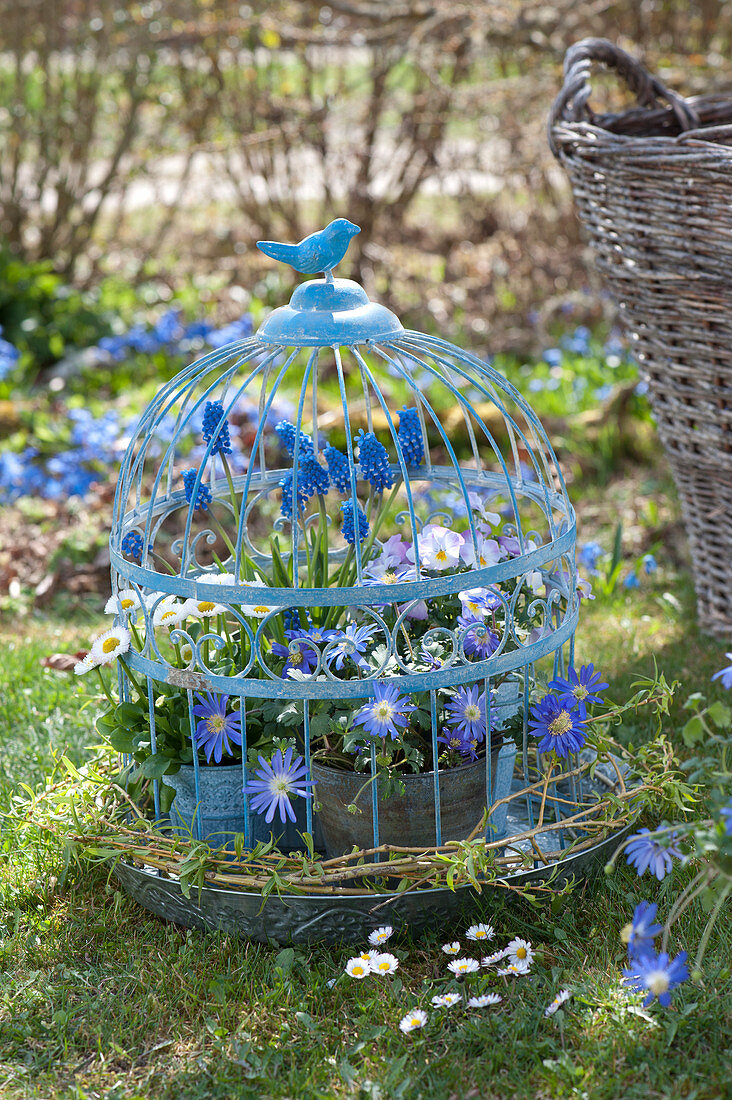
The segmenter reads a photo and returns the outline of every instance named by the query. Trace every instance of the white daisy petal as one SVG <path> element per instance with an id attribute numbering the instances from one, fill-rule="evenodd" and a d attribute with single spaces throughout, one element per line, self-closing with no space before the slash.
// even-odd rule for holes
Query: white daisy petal
<path id="1" fill-rule="evenodd" d="M 467 1002 L 468 1007 L 473 1008 L 480 1008 L 493 1006 L 501 1003 L 502 997 L 496 993 L 489 993 L 483 995 L 469 998 Z"/>
<path id="2" fill-rule="evenodd" d="M 90 652 L 75 665 L 73 670 L 76 675 L 84 675 L 98 666 L 99 662 L 95 660 L 90 650 Z"/>
<path id="3" fill-rule="evenodd" d="M 461 1002 L 463 998 L 457 993 L 445 993 L 447 994 L 437 995 L 432 997 L 431 1002 L 434 1007 L 452 1007 Z"/>
<path id="4" fill-rule="evenodd" d="M 131 634 L 123 627 L 115 627 L 99 636 L 93 643 L 90 653 L 92 660 L 97 664 L 109 664 L 117 657 L 125 653 L 130 648 Z"/>
<path id="5" fill-rule="evenodd" d="M 399 965 L 398 959 L 390 953 L 382 953 L 377 955 L 376 959 L 371 964 L 372 973 L 385 975 L 392 974 L 396 971 Z"/>
<path id="6" fill-rule="evenodd" d="M 400 1030 L 406 1034 L 414 1030 L 424 1027 L 427 1022 L 428 1017 L 425 1011 L 420 1009 L 416 1009 L 407 1013 L 402 1019 L 399 1024 Z"/>
<path id="7" fill-rule="evenodd" d="M 476 960 L 469 958 L 453 959 L 448 964 L 448 969 L 457 976 L 473 973 L 479 970 L 479 964 Z"/>
<path id="8" fill-rule="evenodd" d="M 140 606 L 140 600 L 136 591 L 132 589 L 126 589 L 110 596 L 105 605 L 104 614 L 128 614 Z"/>
<path id="9" fill-rule="evenodd" d="M 553 1016 L 558 1010 L 572 995 L 571 991 L 567 989 L 562 989 L 555 997 L 545 1010 L 545 1017 Z"/>
<path id="10" fill-rule="evenodd" d="M 373 946 L 378 946 L 384 943 L 390 938 L 393 933 L 393 929 L 392 926 L 381 926 L 368 935 L 368 942 Z"/>
<path id="11" fill-rule="evenodd" d="M 365 978 L 370 972 L 370 965 L 359 957 L 355 957 L 348 960 L 345 971 L 349 976 L 359 980 Z"/>
<path id="12" fill-rule="evenodd" d="M 453 942 L 442 945 L 442 951 L 447 955 L 457 955 L 460 950 L 460 944 L 457 940 Z"/>

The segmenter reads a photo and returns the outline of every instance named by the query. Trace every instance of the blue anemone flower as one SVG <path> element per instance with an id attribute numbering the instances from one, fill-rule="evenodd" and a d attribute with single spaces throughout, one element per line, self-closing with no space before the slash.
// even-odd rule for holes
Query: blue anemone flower
<path id="1" fill-rule="evenodd" d="M 408 466 L 418 466 L 424 460 L 424 445 L 422 429 L 417 408 L 404 408 L 398 411 L 400 419 L 397 436 L 403 455 Z"/>
<path id="2" fill-rule="evenodd" d="M 455 694 L 445 708 L 448 724 L 464 737 L 476 739 L 481 742 L 486 735 L 487 716 L 485 691 L 481 694 L 477 685 L 470 687 L 463 686 Z"/>
<path id="3" fill-rule="evenodd" d="M 332 660 L 336 670 L 342 670 L 346 658 L 350 657 L 358 666 L 364 669 L 368 669 L 368 662 L 363 658 L 368 646 L 377 629 L 376 625 L 368 623 L 359 626 L 351 621 L 343 631 L 337 631 L 335 637 L 328 642 L 327 660 Z"/>
<path id="4" fill-rule="evenodd" d="M 562 703 L 571 707 L 577 707 L 581 718 L 587 718 L 587 705 L 603 704 L 603 698 L 597 693 L 610 685 L 601 681 L 601 674 L 595 671 L 592 663 L 587 666 L 583 665 L 578 673 L 573 667 L 569 670 L 567 679 L 558 678 L 549 682 L 548 688 L 556 692 Z"/>
<path id="5" fill-rule="evenodd" d="M 230 742 L 242 745 L 241 722 L 241 713 L 237 711 L 226 714 L 229 695 L 217 695 L 207 692 L 205 696 L 195 694 L 194 698 L 199 704 L 193 708 L 193 715 L 200 719 L 196 725 L 195 740 L 198 747 L 204 749 L 209 764 L 212 756 L 217 764 L 221 761 L 223 752 L 229 756 L 233 755 Z"/>
<path id="6" fill-rule="evenodd" d="M 721 808 L 720 817 L 727 836 L 732 836 L 732 800 L 725 806 Z"/>
<path id="7" fill-rule="evenodd" d="M 284 645 L 278 642 L 273 642 L 271 647 L 273 653 L 277 656 L 286 658 L 286 662 L 282 670 L 282 678 L 288 678 L 290 669 L 307 675 L 313 672 L 318 662 L 318 654 L 312 643 L 308 638 L 307 633 L 301 630 L 286 632 L 290 642 L 296 645 Z"/>
<path id="8" fill-rule="evenodd" d="M 277 750 L 270 762 L 259 756 L 260 768 L 254 772 L 255 778 L 246 783 L 243 790 L 250 797 L 248 809 L 259 814 L 266 814 L 265 821 L 271 823 L 277 810 L 284 825 L 287 819 L 296 823 L 296 816 L 290 800 L 293 795 L 308 798 L 312 797 L 312 791 L 305 789 L 313 786 L 315 781 L 308 778 L 308 771 L 302 757 L 298 755 L 293 759 L 293 748 L 289 747 L 283 755 L 282 750 Z"/>
<path id="9" fill-rule="evenodd" d="M 211 449 L 211 454 L 231 454 L 232 452 L 228 423 L 223 417 L 223 404 L 219 401 L 207 401 L 204 413 L 202 431 L 204 441 L 208 444 L 215 435 L 215 441 Z M 223 420 L 221 427 L 217 432 L 218 425 Z"/>
<path id="10" fill-rule="evenodd" d="M 682 852 L 674 842 L 676 838 L 676 833 L 667 834 L 664 844 L 652 834 L 648 828 L 644 828 L 631 837 L 625 851 L 627 864 L 635 867 L 639 876 L 644 874 L 646 870 L 650 869 L 652 873 L 660 882 L 672 868 L 674 857 L 682 859 Z"/>
<path id="11" fill-rule="evenodd" d="M 712 675 L 711 680 L 721 679 L 723 687 L 728 690 L 732 687 L 732 663 L 728 667 L 724 668 Z M 726 653 L 726 657 L 732 662 L 732 653 Z"/>
<path id="12" fill-rule="evenodd" d="M 195 484 L 199 471 L 195 468 L 191 468 L 182 474 L 184 485 L 186 501 L 190 504 L 191 502 Z M 206 511 L 212 499 L 212 495 L 210 489 L 202 483 L 199 486 L 194 505 L 194 510 L 200 509 Z"/>
<path id="13" fill-rule="evenodd" d="M 344 540 L 355 546 L 356 536 L 354 525 L 354 509 L 352 500 L 342 501 L 340 507 L 343 514 L 342 533 Z M 367 518 L 360 506 L 357 506 L 358 526 L 358 533 L 361 540 L 367 536 L 369 529 L 369 523 Z"/>
<path id="14" fill-rule="evenodd" d="M 393 478 L 390 466 L 388 453 L 385 448 L 378 440 L 373 432 L 366 433 L 361 429 L 358 435 L 354 440 L 359 449 L 359 457 L 360 477 L 370 483 L 377 492 L 393 487 Z"/>
<path id="15" fill-rule="evenodd" d="M 623 929 L 623 937 L 627 942 L 628 955 L 632 959 L 643 953 L 653 950 L 653 939 L 663 931 L 660 924 L 654 923 L 657 911 L 657 904 L 643 901 L 636 906 L 631 923 Z"/>
<path id="16" fill-rule="evenodd" d="M 530 734 L 542 738 L 538 746 L 539 752 L 544 753 L 555 751 L 558 757 L 566 757 L 569 753 L 581 750 L 586 741 L 584 724 L 577 710 L 571 709 L 556 696 L 548 694 L 532 708 L 529 719 Z"/>
<path id="17" fill-rule="evenodd" d="M 647 1008 L 656 997 L 661 1005 L 667 1007 L 670 1003 L 670 992 L 690 977 L 686 965 L 687 953 L 682 951 L 674 960 L 670 960 L 669 956 L 665 951 L 657 955 L 652 952 L 641 954 L 633 959 L 629 968 L 624 969 L 624 982 L 640 992 L 649 993 L 642 1005 Z"/>
<path id="18" fill-rule="evenodd" d="M 374 687 L 374 697 L 362 706 L 355 716 L 355 725 L 362 725 L 369 736 L 383 738 L 390 736 L 395 740 L 399 740 L 400 730 L 407 726 L 409 721 L 408 714 L 417 708 L 407 696 L 402 696 L 394 684 L 375 682 Z"/>
<path id="19" fill-rule="evenodd" d="M 474 656 L 481 660 L 486 660 L 498 647 L 500 640 L 498 635 L 487 627 L 484 620 L 466 615 L 459 615 L 457 622 L 462 631 L 463 649 L 465 655 L 470 657 Z"/>

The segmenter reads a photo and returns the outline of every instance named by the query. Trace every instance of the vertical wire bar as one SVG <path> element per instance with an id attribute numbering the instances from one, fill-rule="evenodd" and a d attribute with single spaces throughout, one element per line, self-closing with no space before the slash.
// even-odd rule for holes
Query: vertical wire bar
<path id="1" fill-rule="evenodd" d="M 344 420 L 344 427 L 346 439 L 346 448 L 349 465 L 350 477 L 351 500 L 353 512 L 354 545 L 357 579 L 357 586 L 361 586 L 363 582 L 362 571 L 361 537 L 358 513 L 359 508 L 357 492 L 357 479 L 353 448 L 353 443 L 343 367 L 340 351 L 339 347 L 334 347 L 334 353 Z"/>
<path id="2" fill-rule="evenodd" d="M 306 779 L 311 780 L 311 757 L 310 734 L 309 700 L 305 699 L 303 708 L 304 720 L 304 743 L 305 759 L 307 772 Z M 306 831 L 313 837 L 313 817 L 312 798 L 306 798 Z"/>
<path id="3" fill-rule="evenodd" d="M 370 746 L 371 764 L 371 774 L 372 778 L 371 787 L 373 828 L 373 840 L 374 848 L 379 848 L 378 801 L 376 755 L 375 741 L 372 737 Z M 380 862 L 380 854 L 376 853 L 375 858 L 375 862 Z"/>
<path id="4" fill-rule="evenodd" d="M 431 722 L 433 765 L 433 777 L 436 845 L 438 848 L 442 843 L 441 809 L 439 779 L 437 731 L 438 726 L 437 717 L 437 710 L 436 691 L 431 689 L 430 694 Z"/>
<path id="5" fill-rule="evenodd" d="M 247 738 L 246 715 L 246 696 L 242 695 L 240 698 L 241 732 L 242 740 L 241 744 L 242 752 L 242 772 L 243 780 L 242 793 L 244 809 L 244 834 L 245 848 L 251 848 L 251 828 L 249 808 L 249 799 L 245 787 L 249 780 L 249 776 L 247 770 Z"/>
<path id="6" fill-rule="evenodd" d="M 152 677 L 147 676 L 148 710 L 151 747 L 151 752 L 154 756 L 156 752 L 156 732 L 154 706 L 154 690 Z M 153 778 L 153 787 L 155 818 L 158 822 L 161 816 L 160 807 L 160 802 L 159 779 Z"/>
<path id="7" fill-rule="evenodd" d="M 187 689 L 187 695 L 191 741 L 193 752 L 194 779 L 196 806 L 194 817 L 199 840 L 203 840 L 202 815 L 200 784 L 200 769 L 196 742 L 195 737 L 195 721 L 193 711 L 192 689 Z"/>
<path id="8" fill-rule="evenodd" d="M 486 677 L 484 681 L 486 726 L 486 804 L 487 810 L 486 833 L 486 839 L 491 840 L 493 832 L 491 822 L 494 793 L 492 770 L 492 718 L 491 695 L 491 685 L 490 678 Z"/>
<path id="9" fill-rule="evenodd" d="M 524 681 L 523 686 L 523 711 L 522 734 L 522 759 L 523 775 L 525 786 L 529 787 L 528 752 L 528 723 L 529 701 L 529 675 L 533 665 L 526 665 L 523 670 Z M 531 792 L 527 796 L 527 812 L 530 830 L 534 828 L 534 813 Z M 537 763 L 541 761 L 537 750 Z"/>

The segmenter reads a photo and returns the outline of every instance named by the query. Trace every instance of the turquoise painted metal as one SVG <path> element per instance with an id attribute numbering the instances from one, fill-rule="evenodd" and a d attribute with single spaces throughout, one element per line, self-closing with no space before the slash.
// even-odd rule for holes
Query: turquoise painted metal
<path id="1" fill-rule="evenodd" d="M 575 517 L 553 449 L 536 414 L 511 383 L 485 361 L 437 337 L 404 329 L 392 310 L 370 301 L 360 285 L 332 275 L 343 241 L 327 229 L 293 247 L 262 241 L 263 252 L 325 277 L 298 285 L 289 304 L 270 313 L 254 336 L 203 356 L 160 389 L 133 431 L 119 475 L 110 542 L 113 592 L 133 588 L 142 603 L 146 641 L 126 655 L 134 676 L 148 688 L 151 748 L 156 746 L 154 699 L 161 685 L 177 685 L 187 696 L 193 738 L 193 691 L 219 692 L 241 699 L 243 749 L 247 750 L 247 714 L 263 700 L 303 700 L 305 757 L 310 769 L 310 707 L 320 700 L 365 700 L 385 676 L 404 694 L 422 693 L 431 702 L 433 759 L 437 759 L 441 692 L 456 685 L 481 684 L 489 710 L 502 707 L 507 683 L 515 686 L 516 706 L 524 702 L 523 731 L 519 733 L 519 762 L 526 782 L 538 764 L 527 733 L 526 704 L 537 662 L 550 657 L 555 676 L 570 665 L 580 605 L 575 567 Z M 353 578 L 347 586 L 306 583 L 314 516 L 282 515 L 280 481 L 292 476 L 292 500 L 299 500 L 301 431 L 312 436 L 318 451 L 326 434 L 345 450 L 349 474 L 343 500 L 368 512 L 370 499 L 359 476 L 353 436 L 357 428 L 380 434 L 391 456 L 388 473 L 395 486 L 390 528 L 412 547 L 409 578 L 372 576 L 367 538 L 356 532 L 352 547 L 344 542 L 331 515 L 326 517 L 330 565 L 353 559 Z M 324 623 L 329 608 L 349 608 L 374 630 L 374 661 L 354 675 L 338 664 L 334 639 L 307 643 L 314 655 L 311 668 L 290 679 L 272 667 L 271 642 L 284 609 L 303 609 Z M 154 624 L 164 599 L 174 597 L 224 604 L 238 626 L 239 666 L 222 672 L 212 659 L 226 644 L 208 619 L 200 632 Z M 479 652 L 485 629 L 477 624 L 451 629 L 439 624 L 443 601 L 473 588 L 487 591 L 492 602 L 491 627 L 496 643 Z M 461 524 L 468 572 L 440 572 L 425 566 L 420 548 L 429 525 L 450 528 Z M 425 611 L 431 623 L 420 641 L 442 646 L 442 658 L 425 667 L 410 650 L 406 626 Z M 273 532 L 292 575 L 291 587 L 244 578 L 248 568 L 271 573 Z M 396 418 L 399 404 L 413 410 L 424 455 L 418 463 L 405 449 Z M 285 406 L 296 429 L 292 461 L 273 445 L 273 426 Z M 225 468 L 216 453 L 218 434 L 228 423 L 241 425 L 240 444 Z M 202 412 L 211 401 L 221 401 L 221 419 L 201 445 Z M 440 771 L 434 770 L 435 844 L 441 844 Z M 485 754 L 486 805 L 495 798 L 490 751 Z M 498 512 L 489 548 L 480 516 Z M 377 785 L 373 783 L 373 841 L 379 841 Z M 170 641 L 185 655 L 183 667 L 169 658 Z M 184 490 L 180 474 L 189 467 L 198 471 Z M 200 765 L 194 751 L 195 793 L 200 797 Z M 399 607 L 394 624 L 386 623 L 383 608 Z M 224 587 L 216 580 L 223 568 L 234 582 Z M 313 832 L 312 799 L 307 802 L 307 828 Z M 125 551 L 133 541 L 143 548 L 137 557 Z M 120 672 L 120 695 L 127 698 L 128 686 Z M 297 658 L 299 642 L 292 639 L 288 650 Z M 528 822 L 533 824 L 533 804 L 527 799 Z M 155 779 L 155 805 L 159 812 L 159 784 Z M 454 440 L 464 440 L 459 457 Z"/>

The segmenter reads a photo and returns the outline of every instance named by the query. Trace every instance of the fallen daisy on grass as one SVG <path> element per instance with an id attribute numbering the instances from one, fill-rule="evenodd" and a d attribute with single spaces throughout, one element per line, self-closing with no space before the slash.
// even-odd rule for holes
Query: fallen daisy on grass
<path id="1" fill-rule="evenodd" d="M 393 932 L 393 928 L 390 926 L 382 926 L 369 934 L 368 941 L 372 946 L 378 946 L 386 942 L 391 936 Z"/>
<path id="2" fill-rule="evenodd" d="M 492 1006 L 499 1004 L 502 1000 L 502 997 L 496 993 L 489 993 L 483 995 L 469 998 L 466 1005 L 471 1008 L 480 1008 Z"/>
<path id="3" fill-rule="evenodd" d="M 399 1023 L 399 1027 L 402 1032 L 407 1033 L 420 1028 L 424 1027 L 427 1022 L 427 1013 L 423 1010 L 419 1009 L 415 1009 L 406 1014 Z"/>
<path id="4" fill-rule="evenodd" d="M 387 953 L 377 954 L 376 959 L 371 962 L 371 972 L 385 975 L 392 974 L 397 970 L 399 963 L 398 959 L 391 954 Z"/>
<path id="5" fill-rule="evenodd" d="M 493 940 L 495 933 L 493 927 L 489 924 L 480 923 L 469 927 L 466 933 L 466 939 L 473 941 Z"/>
<path id="6" fill-rule="evenodd" d="M 364 961 L 361 957 L 355 957 L 348 960 L 345 970 L 348 975 L 357 979 L 363 979 L 372 971 L 369 963 Z"/>
<path id="7" fill-rule="evenodd" d="M 457 976 L 459 976 L 475 972 L 479 969 L 479 964 L 476 960 L 469 958 L 454 959 L 448 963 L 448 969 Z"/>
<path id="8" fill-rule="evenodd" d="M 457 955 L 460 950 L 460 943 L 457 941 L 450 943 L 444 944 L 441 949 L 445 954 L 450 955 Z"/>
<path id="9" fill-rule="evenodd" d="M 563 989 L 558 993 L 550 1004 L 546 1008 L 544 1013 L 545 1017 L 553 1016 L 557 1011 L 572 995 L 569 989 Z"/>
<path id="10" fill-rule="evenodd" d="M 489 956 L 484 956 L 481 960 L 481 965 L 484 967 L 489 967 L 504 959 L 506 955 L 505 949 L 494 952 Z"/>
<path id="11" fill-rule="evenodd" d="M 434 1007 L 452 1007 L 462 1001 L 461 995 L 456 993 L 447 993 L 432 997 L 431 1002 Z"/>
<path id="12" fill-rule="evenodd" d="M 534 954 L 531 943 L 523 939 L 516 937 L 506 946 L 505 955 L 510 958 L 511 963 L 518 965 L 525 964 L 530 967 Z"/>

